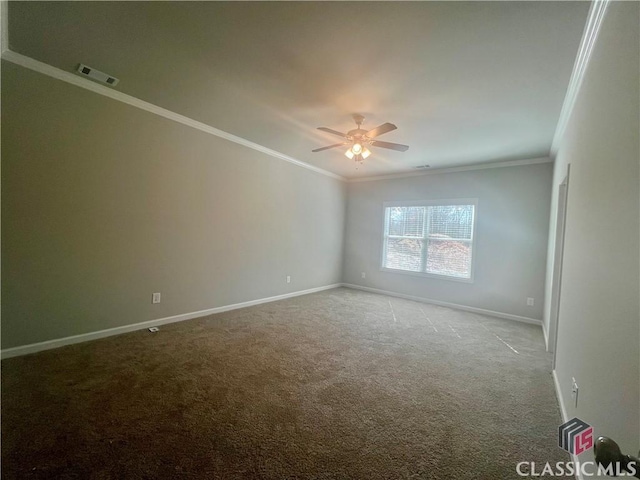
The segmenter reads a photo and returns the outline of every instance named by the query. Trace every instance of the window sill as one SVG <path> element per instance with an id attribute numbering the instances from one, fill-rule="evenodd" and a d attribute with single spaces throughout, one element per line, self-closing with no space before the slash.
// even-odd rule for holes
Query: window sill
<path id="1" fill-rule="evenodd" d="M 385 267 L 381 267 L 380 271 L 388 273 L 392 273 L 411 276 L 418 277 L 450 281 L 461 283 L 474 283 L 473 274 L 472 272 L 471 278 L 464 278 L 456 277 L 445 275 L 441 275 L 429 273 L 419 272 L 415 272 L 403 270 L 393 269 Z"/>

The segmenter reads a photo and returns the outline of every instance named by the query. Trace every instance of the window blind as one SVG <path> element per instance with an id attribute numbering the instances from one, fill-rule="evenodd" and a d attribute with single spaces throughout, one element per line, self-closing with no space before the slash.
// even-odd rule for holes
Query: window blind
<path id="1" fill-rule="evenodd" d="M 385 222 L 383 268 L 405 271 L 447 276 L 465 279 L 471 279 L 471 273 L 475 208 L 474 204 L 448 205 L 396 206 L 385 208 Z"/>

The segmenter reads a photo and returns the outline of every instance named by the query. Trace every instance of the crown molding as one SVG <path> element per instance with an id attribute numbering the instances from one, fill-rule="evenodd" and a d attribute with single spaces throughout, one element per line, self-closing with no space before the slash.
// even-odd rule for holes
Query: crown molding
<path id="1" fill-rule="evenodd" d="M 594 0 L 591 5 L 573 69 L 553 139 L 550 151 L 551 156 L 555 158 L 559 150 L 560 144 L 569 121 L 593 51 L 598 34 L 610 0 Z"/>
<path id="2" fill-rule="evenodd" d="M 605 14 L 610 0 L 593 0 L 589 12 L 576 59 L 554 135 L 550 151 L 551 158 L 542 158 L 456 167 L 436 169 L 417 172 L 413 171 L 393 174 L 364 177 L 346 178 L 289 156 L 282 153 L 190 118 L 88 80 L 73 73 L 65 71 L 10 50 L 9 45 L 8 18 L 8 0 L 0 0 L 0 53 L 2 59 L 51 77 L 149 112 L 168 119 L 252 149 L 273 157 L 338 180 L 350 183 L 373 181 L 476 170 L 551 162 L 559 150 L 559 146 L 572 112 Z"/>
<path id="3" fill-rule="evenodd" d="M 346 178 L 296 159 L 282 153 L 190 118 L 97 83 L 75 74 L 12 51 L 7 50 L 2 53 L 2 59 L 23 67 L 112 99 L 176 122 L 249 148 L 270 156 L 279 159 L 337 180 L 346 181 Z"/>
<path id="4" fill-rule="evenodd" d="M 538 157 L 538 158 L 508 161 L 485 163 L 474 165 L 470 165 L 455 167 L 437 168 L 426 170 L 407 172 L 385 175 L 364 177 L 348 178 L 346 182 L 352 183 L 376 181 L 412 177 L 462 172 L 498 168 L 539 164 L 550 163 L 554 160 L 548 157 Z"/>

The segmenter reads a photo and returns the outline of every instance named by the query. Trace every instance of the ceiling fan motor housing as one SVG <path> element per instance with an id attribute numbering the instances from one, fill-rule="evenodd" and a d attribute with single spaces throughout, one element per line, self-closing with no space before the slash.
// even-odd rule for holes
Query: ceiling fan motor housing
<path id="1" fill-rule="evenodd" d="M 363 129 L 356 129 L 349 131 L 347 134 L 348 137 L 350 137 L 355 140 L 362 139 L 364 139 L 365 135 L 367 131 Z"/>

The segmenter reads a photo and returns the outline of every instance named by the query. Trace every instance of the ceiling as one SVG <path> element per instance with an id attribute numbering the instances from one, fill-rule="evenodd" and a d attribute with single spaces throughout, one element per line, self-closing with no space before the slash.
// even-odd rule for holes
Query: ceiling
<path id="1" fill-rule="evenodd" d="M 440 168 L 534 158 L 548 155 L 589 9 L 589 2 L 498 2 L 9 2 L 9 49 L 70 72 L 81 62 L 121 79 L 116 89 L 347 178 L 411 171 L 421 164 Z M 399 128 L 378 139 L 411 145 L 407 153 L 372 148 L 373 154 L 360 166 L 345 157 L 341 148 L 311 154 L 312 149 L 339 142 L 339 138 L 315 129 L 320 125 L 343 131 L 355 128 L 351 115 L 359 112 L 366 117 L 363 128 L 368 129 L 389 121 Z"/>

